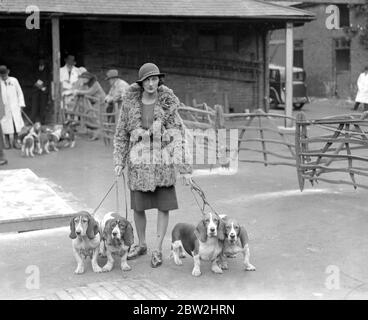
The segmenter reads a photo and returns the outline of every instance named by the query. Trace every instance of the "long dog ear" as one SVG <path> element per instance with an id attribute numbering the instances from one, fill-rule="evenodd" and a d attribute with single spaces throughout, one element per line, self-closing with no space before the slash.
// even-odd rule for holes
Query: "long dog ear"
<path id="1" fill-rule="evenodd" d="M 89 216 L 88 227 L 86 233 L 89 239 L 94 239 L 96 235 L 99 231 L 98 228 L 98 224 L 96 220 L 90 215 Z"/>
<path id="2" fill-rule="evenodd" d="M 112 233 L 107 231 L 109 230 L 107 229 L 110 229 L 110 221 L 106 221 L 105 226 L 104 224 L 104 229 L 102 231 L 102 238 L 105 240 L 109 239 L 108 238 L 108 233 Z"/>
<path id="3" fill-rule="evenodd" d="M 204 221 L 203 220 L 199 222 L 194 232 L 197 238 L 202 242 L 206 242 L 207 240 L 207 233 Z"/>
<path id="4" fill-rule="evenodd" d="M 220 217 L 219 222 L 217 233 L 217 237 L 220 241 L 224 241 L 225 239 L 225 232 L 226 224 Z"/>
<path id="5" fill-rule="evenodd" d="M 249 240 L 248 235 L 244 226 L 240 226 L 240 229 L 239 236 L 241 243 L 243 249 L 246 244 L 247 244 Z"/>
<path id="6" fill-rule="evenodd" d="M 126 226 L 125 231 L 123 237 L 124 244 L 129 247 L 133 245 L 134 241 L 134 235 L 133 228 L 130 222 L 128 221 L 126 221 Z"/>
<path id="7" fill-rule="evenodd" d="M 72 217 L 71 221 L 70 222 L 70 233 L 69 237 L 72 239 L 76 239 L 77 235 L 76 237 L 75 229 L 75 225 L 74 218 L 76 217 Z"/>

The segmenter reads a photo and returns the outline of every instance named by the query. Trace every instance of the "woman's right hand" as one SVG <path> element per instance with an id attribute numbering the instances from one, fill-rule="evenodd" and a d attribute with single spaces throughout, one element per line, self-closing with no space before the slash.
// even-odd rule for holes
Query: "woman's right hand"
<path id="1" fill-rule="evenodd" d="M 123 166 L 121 166 L 117 165 L 116 167 L 115 165 L 115 173 L 117 176 L 121 176 L 123 172 Z"/>

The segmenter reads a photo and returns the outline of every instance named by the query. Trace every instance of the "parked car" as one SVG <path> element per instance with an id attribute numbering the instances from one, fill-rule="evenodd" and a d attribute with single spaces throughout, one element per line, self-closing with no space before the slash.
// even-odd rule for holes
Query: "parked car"
<path id="1" fill-rule="evenodd" d="M 277 65 L 271 64 L 269 65 L 270 81 L 270 91 L 269 95 L 271 108 L 284 107 L 285 105 L 285 67 Z M 307 95 L 306 74 L 303 68 L 293 67 L 293 105 L 294 109 L 301 109 L 309 100 Z"/>

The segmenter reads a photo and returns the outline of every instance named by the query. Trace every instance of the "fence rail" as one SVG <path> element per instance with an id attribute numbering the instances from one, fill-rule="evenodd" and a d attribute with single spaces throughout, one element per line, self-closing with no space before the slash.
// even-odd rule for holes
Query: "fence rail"
<path id="1" fill-rule="evenodd" d="M 102 101 L 89 96 L 76 96 L 72 102 L 67 102 L 68 97 L 63 97 L 63 106 L 61 109 L 61 117 L 62 121 L 69 119 L 78 119 L 78 120 L 83 131 L 87 131 L 88 129 L 97 130 L 98 134 L 103 140 L 106 145 L 112 144 L 114 134 L 116 128 L 116 124 L 119 114 L 119 108 L 117 103 L 113 103 L 111 112 L 107 112 L 107 105 Z"/>
<path id="2" fill-rule="evenodd" d="M 283 122 L 287 120 L 295 121 L 295 118 L 273 113 L 265 113 L 262 109 L 258 109 L 253 113 L 244 113 L 224 114 L 224 118 L 227 124 L 234 123 L 234 125 L 229 125 L 238 129 L 239 133 L 238 148 L 239 152 L 244 151 L 249 151 L 243 159 L 239 154 L 239 162 L 257 163 L 261 163 L 265 166 L 272 165 L 279 165 L 296 166 L 295 161 L 295 146 L 293 141 L 288 141 L 285 134 L 279 127 L 280 123 L 278 121 Z M 262 154 L 264 160 L 256 159 L 250 159 L 249 154 Z M 285 148 L 285 154 L 280 151 L 280 146 Z M 276 150 L 272 149 L 269 145 L 276 145 Z M 250 136 L 253 132 L 256 136 Z M 292 160 L 289 162 L 284 160 Z"/>
<path id="3" fill-rule="evenodd" d="M 313 120 L 307 120 L 304 113 L 297 114 L 296 122 L 295 145 L 297 170 L 299 186 L 302 191 L 304 187 L 305 180 L 309 180 L 312 185 L 316 182 L 323 181 L 328 183 L 352 185 L 355 188 L 359 187 L 368 189 L 367 185 L 357 181 L 357 177 L 368 177 L 368 157 L 358 154 L 352 154 L 352 151 L 363 150 L 368 150 L 368 112 L 365 112 L 358 117 L 354 115 L 345 115 Z M 339 178 L 331 179 L 324 176 L 330 173 L 343 173 L 348 174 L 350 180 L 343 180 Z M 325 134 L 320 134 L 316 136 L 308 136 L 308 128 L 310 132 L 312 128 L 316 131 L 317 130 L 330 132 L 329 136 Z M 346 167 L 334 167 L 333 163 L 342 161 L 346 163 Z M 320 144 L 316 147 L 313 145 Z"/>

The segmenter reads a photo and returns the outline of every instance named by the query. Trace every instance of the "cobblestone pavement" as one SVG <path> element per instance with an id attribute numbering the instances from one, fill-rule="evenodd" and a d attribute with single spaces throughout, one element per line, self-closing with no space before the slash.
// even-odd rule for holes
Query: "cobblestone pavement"
<path id="1" fill-rule="evenodd" d="M 170 290 L 157 284 L 150 280 L 146 279 L 122 279 L 124 280 L 112 281 L 106 281 L 90 283 L 86 285 L 82 286 L 64 289 L 60 289 L 52 293 L 46 295 L 33 298 L 30 300 L 165 300 L 178 299 L 178 296 Z"/>

